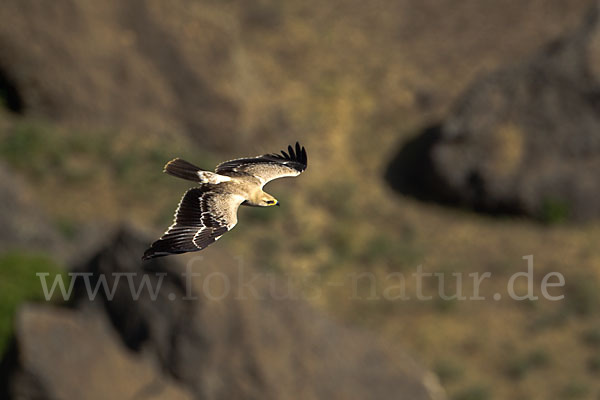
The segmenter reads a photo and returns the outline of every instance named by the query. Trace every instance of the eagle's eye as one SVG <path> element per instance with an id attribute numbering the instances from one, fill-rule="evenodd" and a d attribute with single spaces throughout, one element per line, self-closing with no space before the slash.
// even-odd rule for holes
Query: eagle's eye
<path id="1" fill-rule="evenodd" d="M 275 203 L 275 201 L 273 200 L 266 200 L 266 204 L 271 205 Z"/>

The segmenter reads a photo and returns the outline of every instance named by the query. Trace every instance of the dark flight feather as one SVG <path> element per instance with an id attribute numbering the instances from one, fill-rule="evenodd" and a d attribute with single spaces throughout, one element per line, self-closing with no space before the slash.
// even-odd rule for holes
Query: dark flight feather
<path id="1" fill-rule="evenodd" d="M 274 164 L 289 167 L 299 172 L 303 172 L 307 167 L 307 156 L 305 148 L 300 146 L 301 145 L 296 141 L 295 149 L 288 145 L 288 154 L 283 149 L 280 154 L 273 153 L 251 158 L 243 158 L 227 161 L 222 163 L 217 166 L 215 172 L 220 174 L 235 173 L 239 172 L 246 166 L 258 164 Z"/>
<path id="2" fill-rule="evenodd" d="M 183 196 L 175 213 L 175 222 L 159 240 L 155 241 L 143 256 L 143 260 L 167 255 L 201 250 L 213 243 L 228 230 L 226 218 L 218 213 L 214 206 L 214 196 L 224 195 L 220 193 L 216 193 L 206 186 L 189 189 Z"/>

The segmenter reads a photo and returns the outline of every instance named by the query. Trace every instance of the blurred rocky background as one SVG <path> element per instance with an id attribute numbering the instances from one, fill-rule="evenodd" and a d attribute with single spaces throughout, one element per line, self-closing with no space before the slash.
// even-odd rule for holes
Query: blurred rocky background
<path id="1" fill-rule="evenodd" d="M 588 0 L 509 0 L 281 1 L 201 0 L 148 1 L 4 0 L 0 5 L 0 280 L 0 397 L 10 399 L 231 399 L 596 399 L 600 394 L 600 180 L 600 5 Z M 170 224 L 174 207 L 189 184 L 160 173 L 165 162 L 179 156 L 209 169 L 223 159 L 275 151 L 297 140 L 307 147 L 310 167 L 299 179 L 279 181 L 268 188 L 283 205 L 277 209 L 240 209 L 238 227 L 199 255 L 176 256 L 141 264 L 144 248 Z M 409 277 L 420 264 L 427 273 L 493 273 L 482 289 L 489 297 L 485 301 L 401 300 L 382 296 L 399 273 Z M 135 273 L 135 279 L 166 277 L 157 299 L 132 300 L 128 288 L 119 286 L 111 300 L 102 291 L 90 302 L 81 281 L 75 281 L 70 301 L 44 301 L 38 272 L 66 278 L 70 270 L 89 275 L 94 286 L 101 274 Z M 549 271 L 565 275 L 564 301 L 493 301 L 490 294 L 505 291 L 508 277 L 527 268 L 522 256 L 535 255 L 535 287 Z M 205 279 L 210 272 L 221 272 L 234 287 L 244 286 L 259 297 L 207 299 L 202 292 L 223 290 L 218 281 Z M 199 300 L 184 300 L 187 288 L 181 274 L 190 265 L 201 274 L 192 287 Z M 249 287 L 241 284 L 239 270 L 255 278 Z M 284 300 L 272 295 L 273 290 L 297 294 Z M 464 279 L 462 291 L 472 293 L 472 280 Z M 456 282 L 448 279 L 447 293 L 456 292 Z M 414 281 L 406 280 L 407 293 L 415 293 Z M 437 280 L 424 289 L 436 293 Z"/>

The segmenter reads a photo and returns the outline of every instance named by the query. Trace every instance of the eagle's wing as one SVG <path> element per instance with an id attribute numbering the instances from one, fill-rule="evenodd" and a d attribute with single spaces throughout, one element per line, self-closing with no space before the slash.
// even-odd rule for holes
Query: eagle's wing
<path id="1" fill-rule="evenodd" d="M 262 185 L 264 185 L 274 179 L 290 176 L 297 176 L 307 168 L 307 157 L 305 148 L 296 142 L 295 149 L 288 145 L 288 153 L 281 151 L 282 154 L 267 154 L 251 158 L 244 158 L 227 161 L 222 163 L 217 166 L 215 172 L 218 174 L 235 176 L 242 174 L 251 175 L 259 179 Z"/>
<path id="2" fill-rule="evenodd" d="M 225 233 L 233 228 L 237 222 L 237 210 L 240 204 L 245 200 L 243 196 L 220 191 L 208 185 L 204 185 L 200 187 L 189 189 L 182 198 L 175 213 L 174 222 L 159 240 L 155 241 L 148 250 L 144 253 L 143 260 L 166 255 L 196 251 L 201 250 L 213 243 Z"/>

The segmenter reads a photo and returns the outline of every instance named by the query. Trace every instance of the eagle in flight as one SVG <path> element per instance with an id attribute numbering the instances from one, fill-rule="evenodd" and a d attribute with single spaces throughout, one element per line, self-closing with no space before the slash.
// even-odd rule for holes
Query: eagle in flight
<path id="1" fill-rule="evenodd" d="M 145 260 L 156 257 L 201 250 L 213 243 L 236 225 L 238 206 L 243 205 L 263 207 L 279 205 L 277 199 L 262 190 L 265 184 L 277 178 L 300 175 L 307 167 L 306 149 L 296 142 L 295 149 L 288 145 L 288 152 L 283 151 L 279 154 L 267 154 L 255 157 L 230 160 L 217 165 L 215 172 L 205 171 L 190 163 L 178 158 L 172 160 L 165 165 L 164 172 L 179 178 L 197 182 L 200 186 L 189 189 L 183 196 L 176 210 L 173 223 L 162 236 L 147 249 L 141 259 Z"/>

